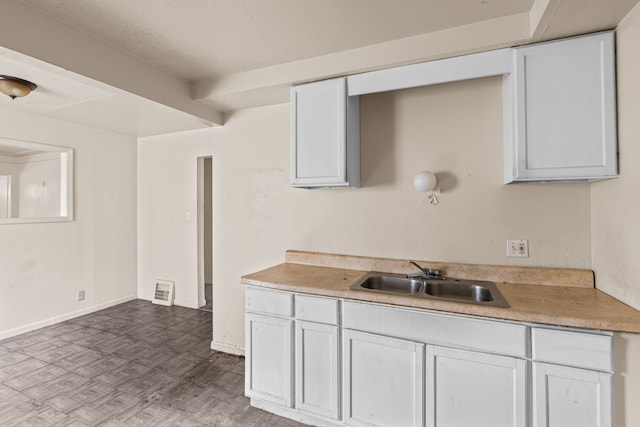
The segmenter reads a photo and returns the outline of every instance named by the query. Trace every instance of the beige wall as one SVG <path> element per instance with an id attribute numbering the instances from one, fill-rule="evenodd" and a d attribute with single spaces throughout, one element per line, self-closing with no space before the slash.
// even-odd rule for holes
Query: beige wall
<path id="1" fill-rule="evenodd" d="M 597 287 L 640 310 L 640 200 L 638 189 L 640 185 L 640 170 L 639 166 L 640 152 L 640 105 L 640 5 L 635 7 L 617 28 L 618 131 L 619 135 L 620 175 L 617 179 L 592 184 L 592 220 L 591 224 L 592 244 L 592 268 L 595 272 Z M 623 334 L 616 337 L 616 403 L 617 427 L 640 426 L 640 334 Z"/>
<path id="2" fill-rule="evenodd" d="M 635 306 L 640 299 L 637 254 L 639 205 L 632 185 L 640 182 L 634 163 L 639 130 L 640 61 L 638 57 L 639 8 L 622 23 L 618 34 L 621 174 L 617 180 L 588 184 L 503 185 L 500 80 L 492 78 L 362 97 L 362 189 L 304 190 L 289 187 L 289 105 L 281 105 L 240 111 L 231 116 L 224 127 L 185 134 L 168 135 L 141 143 L 140 154 L 141 202 L 157 209 L 179 202 L 171 218 L 167 212 L 145 218 L 139 248 L 149 248 L 149 242 L 178 243 L 184 251 L 195 250 L 195 229 L 188 228 L 189 239 L 179 237 L 184 224 L 184 212 L 195 199 L 195 157 L 212 152 L 214 165 L 214 265 L 213 348 L 239 353 L 244 349 L 243 288 L 239 283 L 239 276 L 282 262 L 286 248 L 385 257 L 477 263 L 594 268 L 598 287 Z M 640 335 L 616 334 L 616 426 L 640 426 L 640 408 L 635 403 L 640 397 Z M 438 172 L 443 190 L 439 207 L 429 206 L 424 195 L 412 190 L 412 175 L 423 168 Z M 142 254 L 139 268 L 145 278 L 161 275 L 171 257 Z M 531 257 L 525 259 L 505 257 L 506 239 L 529 239 Z M 174 185 L 149 175 L 148 167 L 157 172 L 171 171 L 177 181 Z M 195 273 L 192 260 L 169 263 Z M 144 192 L 153 182 L 160 184 L 153 196 Z M 141 295 L 148 295 L 149 283 L 141 283 Z"/>
<path id="3" fill-rule="evenodd" d="M 515 264 L 590 268 L 590 190 L 588 184 L 533 185 L 503 186 L 502 182 L 501 79 L 491 78 L 370 96 L 362 98 L 362 189 L 316 190 L 293 189 L 289 185 L 289 105 L 281 105 L 241 111 L 231 116 L 223 128 L 151 138 L 140 143 L 139 157 L 140 197 L 140 295 L 149 295 L 151 278 L 181 278 L 180 286 L 196 289 L 194 259 L 185 256 L 196 249 L 195 228 L 184 221 L 184 212 L 195 203 L 195 158 L 212 150 L 214 180 L 214 346 L 227 351 L 243 351 L 243 288 L 239 283 L 239 276 L 282 262 L 286 248 L 407 259 L 440 260 L 489 264 Z M 425 195 L 412 189 L 412 176 L 425 167 L 442 175 L 440 206 L 428 205 Z M 506 258 L 506 239 L 529 239 L 531 257 L 526 259 Z"/>
<path id="4" fill-rule="evenodd" d="M 640 200 L 638 188 L 640 184 L 640 170 L 639 165 L 640 151 L 640 96 L 640 5 L 636 7 L 617 28 L 617 63 L 619 151 L 620 155 L 620 178 L 592 184 L 592 237 L 593 251 L 592 262 L 599 288 L 635 307 L 640 310 Z"/>
<path id="5" fill-rule="evenodd" d="M 66 223 L 12 224 L 0 225 L 0 339 L 64 319 L 136 297 L 136 139 L 88 128 L 21 114 L 3 106 L 0 116 L 0 127 L 3 137 L 65 146 L 75 148 L 75 221 Z M 86 301 L 76 302 L 77 290 L 85 290 Z"/>

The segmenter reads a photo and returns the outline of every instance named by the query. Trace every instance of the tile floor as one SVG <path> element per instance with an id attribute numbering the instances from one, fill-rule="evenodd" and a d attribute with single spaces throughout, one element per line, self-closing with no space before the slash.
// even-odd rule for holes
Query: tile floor
<path id="1" fill-rule="evenodd" d="M 304 425 L 251 407 L 244 393 L 244 358 L 213 351 L 209 348 L 211 336 L 211 313 L 187 308 L 158 306 L 142 300 L 136 300 L 45 328 L 0 341 L 0 426 L 270 426 L 300 426 Z"/>

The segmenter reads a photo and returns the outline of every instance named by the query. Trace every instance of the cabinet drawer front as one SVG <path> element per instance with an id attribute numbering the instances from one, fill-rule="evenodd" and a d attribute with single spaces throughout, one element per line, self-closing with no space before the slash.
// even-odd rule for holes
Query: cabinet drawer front
<path id="1" fill-rule="evenodd" d="M 533 360 L 540 361 L 609 372 L 613 371 L 612 360 L 612 336 L 607 334 L 596 334 L 540 328 L 532 328 L 532 353 Z"/>
<path id="2" fill-rule="evenodd" d="M 483 351 L 488 353 L 501 354 L 524 358 L 529 357 L 529 335 L 527 326 L 511 323 L 432 313 L 421 311 L 345 301 L 343 305 L 343 328 L 353 329 L 408 339 L 431 344 Z"/>
<path id="3" fill-rule="evenodd" d="M 275 315 L 285 317 L 293 317 L 293 294 L 288 292 L 277 291 L 259 288 L 246 287 L 246 310 L 249 312 Z"/>
<path id="4" fill-rule="evenodd" d="M 295 315 L 296 319 L 304 320 L 334 325 L 339 325 L 339 300 L 335 299 L 317 297 L 302 295 L 295 295 Z"/>

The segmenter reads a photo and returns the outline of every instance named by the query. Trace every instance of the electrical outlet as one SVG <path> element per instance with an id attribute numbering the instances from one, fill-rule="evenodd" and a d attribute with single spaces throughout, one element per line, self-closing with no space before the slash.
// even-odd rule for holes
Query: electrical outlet
<path id="1" fill-rule="evenodd" d="M 81 290 L 77 292 L 77 301 L 83 301 L 85 298 L 85 291 L 83 290 Z"/>
<path id="2" fill-rule="evenodd" d="M 507 240 L 507 257 L 529 257 L 528 248 L 528 240 Z"/>

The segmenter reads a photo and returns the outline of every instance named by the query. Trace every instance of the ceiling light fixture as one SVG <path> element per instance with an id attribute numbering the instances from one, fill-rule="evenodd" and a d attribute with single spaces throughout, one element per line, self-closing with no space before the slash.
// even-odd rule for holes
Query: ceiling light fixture
<path id="1" fill-rule="evenodd" d="M 17 97 L 24 97 L 37 88 L 37 85 L 29 81 L 15 77 L 10 76 L 6 75 L 0 75 L 0 91 L 13 99 Z"/>

